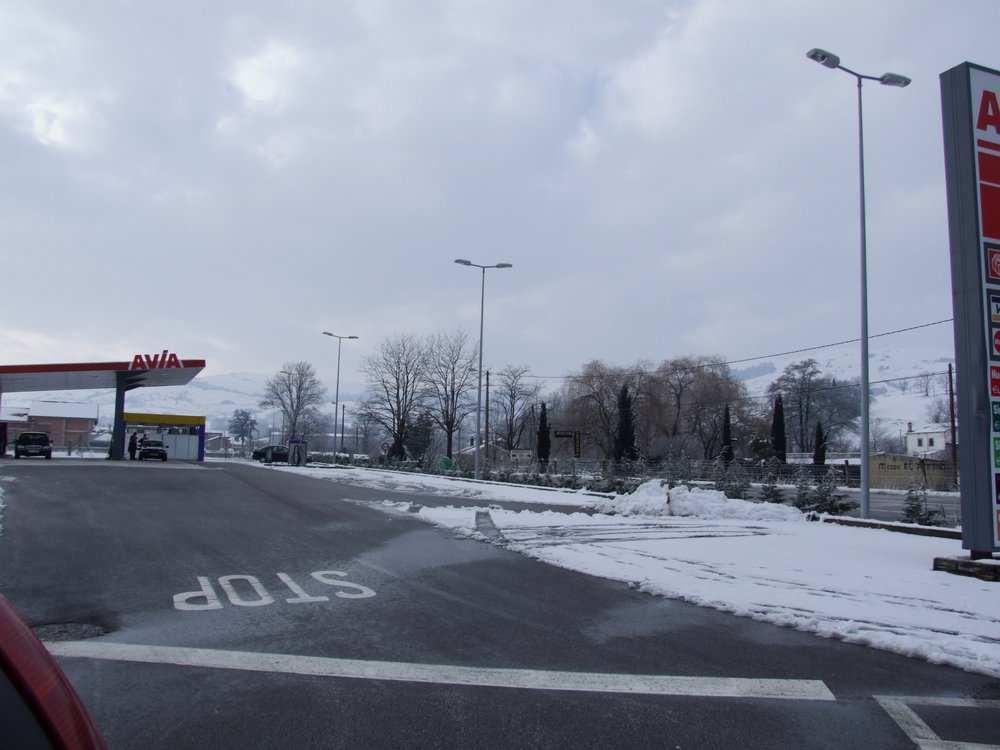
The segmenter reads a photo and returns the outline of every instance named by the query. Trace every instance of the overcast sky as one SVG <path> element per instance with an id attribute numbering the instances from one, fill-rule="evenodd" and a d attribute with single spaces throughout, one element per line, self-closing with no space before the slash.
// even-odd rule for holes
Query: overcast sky
<path id="1" fill-rule="evenodd" d="M 617 365 L 701 353 L 737 359 L 857 337 L 860 331 L 856 84 L 852 77 L 806 59 L 813 46 L 836 52 L 847 67 L 873 75 L 896 71 L 914 80 L 907 89 L 864 86 L 871 334 L 952 318 L 939 85 L 939 73 L 966 61 L 1000 69 L 1000 4 L 995 0 L 755 0 L 611 0 L 337 1 L 161 2 L 10 0 L 0 5 L 0 364 L 107 361 L 163 350 L 208 361 L 206 375 L 242 371 L 273 373 L 286 361 L 310 360 L 328 383 L 336 376 L 336 343 L 321 331 L 361 337 L 343 345 L 342 388 L 360 385 L 359 360 L 388 335 L 461 329 L 478 338 L 481 272 L 453 264 L 454 258 L 515 266 L 486 273 L 486 365 L 527 364 L 536 375 L 565 375 L 595 357 Z M 949 323 L 872 341 L 872 350 L 923 345 L 951 354 Z"/>

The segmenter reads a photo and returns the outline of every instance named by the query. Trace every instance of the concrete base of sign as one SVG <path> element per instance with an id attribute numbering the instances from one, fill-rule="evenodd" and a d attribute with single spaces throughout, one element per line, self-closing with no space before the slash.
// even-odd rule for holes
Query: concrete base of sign
<path id="1" fill-rule="evenodd" d="M 947 572 L 959 575 L 975 577 L 981 580 L 993 582 L 1000 582 L 1000 560 L 991 556 L 989 558 L 979 559 L 960 557 L 944 557 L 934 558 L 933 570 Z"/>

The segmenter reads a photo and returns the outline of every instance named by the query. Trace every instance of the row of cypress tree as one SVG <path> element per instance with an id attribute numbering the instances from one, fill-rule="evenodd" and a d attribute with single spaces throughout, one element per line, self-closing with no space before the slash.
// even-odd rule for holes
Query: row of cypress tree
<path id="1" fill-rule="evenodd" d="M 635 445 L 635 431 L 632 410 L 632 398 L 627 385 L 623 385 L 618 396 L 618 427 L 615 439 L 613 459 L 617 462 L 624 460 L 634 460 L 638 458 L 638 452 Z M 787 447 L 783 399 L 779 393 L 775 399 L 771 430 L 771 443 L 776 460 L 783 464 L 787 462 Z M 544 463 L 548 461 L 551 451 L 551 441 L 547 415 L 546 404 L 542 401 L 538 426 L 536 447 L 538 460 Z M 735 459 L 729 405 L 726 403 L 724 410 L 721 459 L 727 466 Z M 823 429 L 821 422 L 817 422 L 814 443 L 813 463 L 817 465 L 825 464 L 828 435 Z"/>

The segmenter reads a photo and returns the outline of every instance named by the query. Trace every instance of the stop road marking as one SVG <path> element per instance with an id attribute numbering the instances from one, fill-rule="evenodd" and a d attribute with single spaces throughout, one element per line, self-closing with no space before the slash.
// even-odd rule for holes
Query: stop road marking
<path id="1" fill-rule="evenodd" d="M 218 577 L 218 584 L 229 603 L 236 606 L 249 607 L 267 606 L 275 602 L 275 598 L 258 578 L 250 575 L 237 574 Z M 197 576 L 199 589 L 175 594 L 173 600 L 175 609 L 185 611 L 198 611 L 222 609 L 224 605 L 210 578 L 206 576 Z M 341 571 L 327 570 L 310 573 L 311 578 L 321 583 L 338 588 L 334 595 L 343 599 L 359 599 L 375 597 L 375 591 L 365 586 L 339 579 L 347 574 Z M 295 604 L 330 601 L 327 595 L 311 595 L 288 574 L 279 572 L 276 577 L 294 596 L 284 598 L 285 602 Z"/>

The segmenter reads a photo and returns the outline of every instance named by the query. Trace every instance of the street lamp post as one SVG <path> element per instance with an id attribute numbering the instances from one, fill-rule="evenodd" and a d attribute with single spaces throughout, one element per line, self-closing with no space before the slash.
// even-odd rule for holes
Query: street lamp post
<path id="1" fill-rule="evenodd" d="M 355 335 L 341 336 L 324 330 L 323 334 L 338 339 L 337 371 L 335 397 L 334 424 L 335 430 L 334 441 L 334 448 L 336 453 L 337 412 L 339 405 L 339 391 L 340 369 L 341 353 L 342 339 L 357 340 L 359 337 Z M 343 422 L 341 428 L 341 451 L 343 451 Z"/>
<path id="2" fill-rule="evenodd" d="M 474 263 L 466 259 L 455 259 L 455 263 L 460 265 L 474 267 L 482 269 L 481 296 L 481 306 L 479 348 L 477 395 L 476 430 L 474 462 L 474 474 L 476 479 L 481 479 L 480 464 L 480 451 L 482 404 L 483 341 L 484 319 L 485 281 L 485 273 L 487 269 L 498 269 L 513 268 L 511 263 L 499 263 L 492 265 L 482 265 Z"/>
<path id="3" fill-rule="evenodd" d="M 881 76 L 872 76 L 859 73 L 841 65 L 839 56 L 818 48 L 807 52 L 808 58 L 828 68 L 841 70 L 855 77 L 857 84 L 859 164 L 860 235 L 861 297 L 861 383 L 862 387 L 861 402 L 861 469 L 860 488 L 861 504 L 860 513 L 862 518 L 868 518 L 870 509 L 870 454 L 869 446 L 870 434 L 869 393 L 870 389 L 869 376 L 868 325 L 866 225 L 863 126 L 862 93 L 862 80 L 873 80 L 887 86 L 904 87 L 910 84 L 911 79 L 898 74 L 886 73 Z"/>

